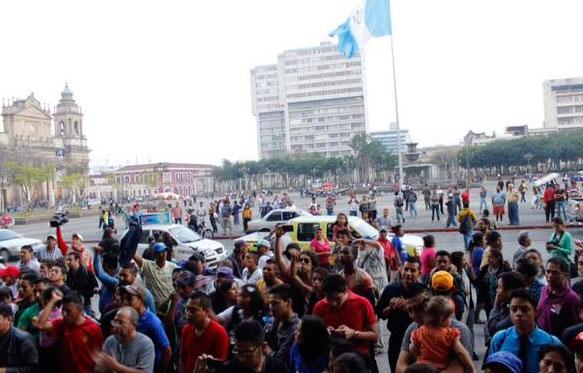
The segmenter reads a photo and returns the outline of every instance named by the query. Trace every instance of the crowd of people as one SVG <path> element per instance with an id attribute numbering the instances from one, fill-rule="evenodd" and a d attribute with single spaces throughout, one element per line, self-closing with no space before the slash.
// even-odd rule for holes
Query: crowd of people
<path id="1" fill-rule="evenodd" d="M 214 268 L 207 268 L 204 255 L 195 252 L 188 261 L 177 263 L 168 260 L 171 254 L 164 242 L 153 241 L 142 255 L 136 250 L 141 237 L 140 219 L 130 218 L 128 234 L 119 243 L 111 226 L 106 226 L 101 243 L 89 250 L 80 234 L 72 233 L 70 245 L 65 239 L 60 226 L 46 238 L 46 247 L 35 253 L 30 246 L 21 247 L 20 262 L 0 270 L 0 367 L 10 371 L 75 372 L 324 372 L 379 372 L 377 356 L 386 353 L 392 373 L 449 371 L 532 372 L 583 372 L 583 312 L 583 257 L 577 250 L 583 244 L 573 239 L 559 216 L 553 219 L 554 230 L 546 246 L 550 259 L 543 264 L 541 252 L 532 246 L 527 231 L 518 236 L 519 249 L 506 259 L 502 253 L 502 237 L 489 220 L 479 219 L 469 225 L 467 250 L 452 253 L 438 248 L 433 235 L 423 236 L 424 248 L 418 257 L 404 250 L 402 225 L 392 225 L 386 208 L 373 220 L 379 231 L 378 239 L 359 238 L 349 227 L 347 214 L 339 213 L 332 227 L 333 237 L 330 241 L 317 227 L 308 251 L 285 239 L 284 227 L 278 225 L 267 237 L 252 244 L 236 240 L 230 256 Z M 480 363 L 474 332 L 483 325 L 487 351 Z M 389 337 L 385 340 L 381 328 L 387 328 Z"/>

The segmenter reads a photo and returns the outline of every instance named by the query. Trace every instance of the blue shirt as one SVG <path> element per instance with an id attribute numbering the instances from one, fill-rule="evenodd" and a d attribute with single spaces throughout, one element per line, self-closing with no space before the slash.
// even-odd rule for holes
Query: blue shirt
<path id="1" fill-rule="evenodd" d="M 324 371 L 328 368 L 328 356 L 319 356 L 310 366 L 305 362 L 300 353 L 297 343 L 294 343 L 291 349 L 290 354 L 290 371 L 297 373 L 320 373 Z"/>
<path id="2" fill-rule="evenodd" d="M 155 367 L 161 367 L 163 352 L 171 345 L 167 336 L 163 325 L 159 318 L 153 313 L 148 310 L 140 316 L 137 327 L 137 331 L 149 337 L 154 344 L 155 350 Z"/>
<path id="3" fill-rule="evenodd" d="M 540 349 L 545 345 L 561 345 L 561 340 L 537 327 L 528 337 L 529 343 L 526 354 L 526 360 L 523 371 L 525 373 L 535 373 L 539 372 L 539 361 L 538 357 Z M 502 330 L 496 333 L 493 338 L 490 347 L 490 354 L 500 351 L 508 351 L 518 356 L 520 345 L 520 338 L 514 326 L 504 330 Z"/>
<path id="4" fill-rule="evenodd" d="M 473 252 L 471 258 L 471 262 L 472 268 L 475 274 L 478 274 L 480 271 L 480 266 L 483 258 L 484 248 L 480 246 L 478 246 L 473 249 Z"/>
<path id="5" fill-rule="evenodd" d="M 101 314 L 108 304 L 112 302 L 115 289 L 119 284 L 120 280 L 117 278 L 109 275 L 103 268 L 101 255 L 94 255 L 93 261 L 95 273 L 96 276 L 102 284 L 100 291 L 100 297 L 98 307 Z M 153 297 L 150 291 L 146 288 L 146 305 L 149 311 L 155 312 L 155 306 Z"/>
<path id="6" fill-rule="evenodd" d="M 401 259 L 402 262 L 405 262 L 408 258 L 408 254 L 404 248 L 402 242 L 402 240 L 396 235 L 392 237 L 391 243 L 393 247 L 399 255 Z"/>

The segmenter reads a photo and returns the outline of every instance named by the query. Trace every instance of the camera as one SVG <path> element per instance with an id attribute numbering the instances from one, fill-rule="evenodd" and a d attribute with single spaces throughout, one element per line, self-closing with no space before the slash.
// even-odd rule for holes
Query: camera
<path id="1" fill-rule="evenodd" d="M 63 212 L 65 213 L 55 213 L 49 222 L 50 226 L 54 228 L 62 225 L 68 222 L 69 220 L 68 215 L 67 217 L 68 212 Z"/>

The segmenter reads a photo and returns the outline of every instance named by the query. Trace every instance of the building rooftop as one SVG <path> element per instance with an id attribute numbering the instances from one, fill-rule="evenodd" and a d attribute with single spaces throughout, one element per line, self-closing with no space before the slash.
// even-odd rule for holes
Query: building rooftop
<path id="1" fill-rule="evenodd" d="M 214 165 L 204 164 L 177 163 L 169 162 L 158 162 L 160 163 L 141 164 L 124 166 L 118 169 L 117 172 L 130 171 L 137 171 L 145 169 L 158 168 L 169 169 L 175 169 L 179 168 L 186 169 L 190 168 L 193 169 L 202 169 L 200 168 L 212 169 L 216 167 Z"/>

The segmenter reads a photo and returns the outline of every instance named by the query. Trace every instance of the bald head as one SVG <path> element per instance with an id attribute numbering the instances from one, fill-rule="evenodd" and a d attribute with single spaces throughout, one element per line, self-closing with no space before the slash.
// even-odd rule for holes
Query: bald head
<path id="1" fill-rule="evenodd" d="M 122 316 L 120 317 L 126 318 L 134 324 L 136 327 L 139 321 L 139 315 L 135 309 L 131 307 L 126 306 L 119 309 L 117 313 L 117 316 Z"/>

